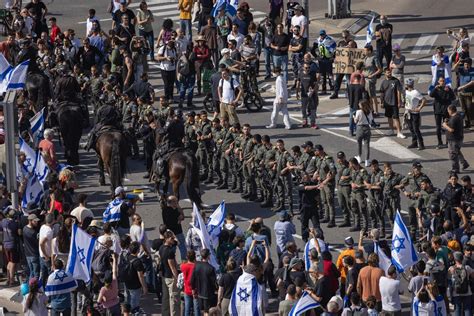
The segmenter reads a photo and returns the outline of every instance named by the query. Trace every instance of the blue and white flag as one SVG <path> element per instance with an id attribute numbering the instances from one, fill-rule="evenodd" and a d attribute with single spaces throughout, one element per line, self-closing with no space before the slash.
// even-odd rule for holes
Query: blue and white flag
<path id="1" fill-rule="evenodd" d="M 39 206 L 41 199 L 44 195 L 44 191 L 43 186 L 35 174 L 29 176 L 28 181 L 26 185 L 25 191 L 23 194 L 21 207 L 26 208 L 30 202 L 34 203 L 37 206 Z"/>
<path id="2" fill-rule="evenodd" d="M 219 269 L 219 265 L 216 259 L 214 248 L 213 248 L 211 239 L 208 232 L 204 221 L 200 213 L 200 211 L 195 203 L 193 203 L 193 211 L 194 221 L 193 225 L 197 233 L 201 240 L 203 250 L 204 249 L 209 249 L 211 254 L 210 253 L 209 263 L 217 270 Z"/>
<path id="3" fill-rule="evenodd" d="M 25 154 L 26 158 L 25 162 L 23 164 L 24 169 L 26 170 L 30 173 L 34 173 L 36 163 L 37 159 L 36 152 L 30 147 L 28 143 L 24 141 L 20 136 L 19 139 L 19 150 Z"/>
<path id="4" fill-rule="evenodd" d="M 34 172 L 41 184 L 44 186 L 45 182 L 47 181 L 47 177 L 49 173 L 49 168 L 47 164 L 39 150 L 38 150 L 36 154 L 36 162 L 34 170 Z"/>
<path id="5" fill-rule="evenodd" d="M 288 315 L 289 316 L 297 316 L 302 314 L 307 311 L 314 309 L 320 306 L 322 306 L 317 301 L 313 299 L 309 293 L 305 291 L 301 297 L 293 307 Z"/>
<path id="6" fill-rule="evenodd" d="M 77 281 L 69 274 L 65 270 L 61 270 L 57 269 L 49 275 L 46 286 L 44 291 L 47 296 L 65 294 L 69 293 L 73 291 L 77 288 Z"/>
<path id="7" fill-rule="evenodd" d="M 416 252 L 409 233 L 406 226 L 403 221 L 402 217 L 398 209 L 396 214 L 395 219 L 392 238 L 392 249 L 391 253 L 392 257 L 392 263 L 396 266 L 398 271 L 401 272 L 414 265 L 418 260 L 418 256 Z"/>
<path id="8" fill-rule="evenodd" d="M 228 311 L 231 316 L 264 316 L 263 305 L 263 291 L 262 287 L 254 276 L 244 271 L 242 275 L 238 279 L 233 291 L 230 302 Z"/>
<path id="9" fill-rule="evenodd" d="M 221 7 L 225 6 L 225 11 L 228 16 L 234 17 L 236 14 L 238 8 L 238 4 L 239 0 L 217 0 L 215 3 L 211 12 L 212 17 L 216 17 Z"/>
<path id="10" fill-rule="evenodd" d="M 3 81 L 6 77 L 9 72 L 13 69 L 2 53 L 0 53 L 0 81 Z"/>
<path id="11" fill-rule="evenodd" d="M 211 239 L 212 247 L 217 248 L 219 241 L 219 236 L 223 227 L 226 215 L 225 201 L 222 201 L 218 207 L 216 209 L 209 217 L 207 225 L 207 229 Z"/>
<path id="12" fill-rule="evenodd" d="M 370 44 L 371 43 L 373 38 L 374 38 L 374 30 L 373 21 L 374 23 L 375 16 L 373 16 L 371 20 L 371 21 L 367 27 L 366 44 Z"/>
<path id="13" fill-rule="evenodd" d="M 310 255 L 311 249 L 316 248 L 315 242 L 316 238 L 311 238 L 306 244 L 304 250 L 303 258 L 305 265 L 305 270 L 308 272 L 311 266 L 311 262 Z M 329 250 L 328 244 L 325 241 L 318 238 L 318 242 L 321 252 L 324 252 Z"/>
<path id="14" fill-rule="evenodd" d="M 44 107 L 43 109 L 35 114 L 30 120 L 32 138 L 36 146 L 38 144 L 43 137 L 44 127 Z"/>
<path id="15" fill-rule="evenodd" d="M 387 276 L 389 267 L 392 265 L 391 259 L 387 256 L 383 250 L 379 245 L 378 242 L 374 241 L 374 254 L 375 252 L 378 256 L 379 260 L 379 268 L 380 268 L 384 271 Z"/>
<path id="16" fill-rule="evenodd" d="M 29 60 L 26 60 L 12 69 L 7 75 L 5 79 L 6 81 L 6 90 L 17 90 L 24 89 L 27 75 L 27 72 L 29 64 Z"/>
<path id="17" fill-rule="evenodd" d="M 109 203 L 106 209 L 103 213 L 103 221 L 104 223 L 111 222 L 115 222 L 120 220 L 120 215 L 121 217 L 120 210 L 123 200 L 118 197 Z"/>
<path id="18" fill-rule="evenodd" d="M 91 277 L 91 265 L 94 253 L 96 239 L 91 236 L 79 227 L 74 222 L 73 226 L 72 231 L 71 243 L 69 255 L 69 259 L 67 268 L 67 272 L 73 277 L 78 280 L 82 280 L 87 283 Z"/>

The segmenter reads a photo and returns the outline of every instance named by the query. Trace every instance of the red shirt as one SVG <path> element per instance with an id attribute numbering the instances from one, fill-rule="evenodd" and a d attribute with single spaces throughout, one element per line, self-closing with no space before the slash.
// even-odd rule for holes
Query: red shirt
<path id="1" fill-rule="evenodd" d="M 188 262 L 186 263 L 181 264 L 181 270 L 183 274 L 184 278 L 184 291 L 186 295 L 191 296 L 192 294 L 191 277 L 196 263 Z"/>
<path id="2" fill-rule="evenodd" d="M 336 266 L 329 260 L 323 260 L 323 274 L 328 278 L 328 282 L 330 287 L 330 291 L 335 293 L 337 290 L 339 286 L 338 279 L 339 271 L 338 271 Z"/>
<path id="3" fill-rule="evenodd" d="M 55 25 L 51 27 L 50 38 L 50 40 L 51 44 L 55 44 L 54 43 L 56 39 L 56 38 L 61 32 L 60 28 L 56 25 Z"/>
<path id="4" fill-rule="evenodd" d="M 46 162 L 51 169 L 55 170 L 57 165 L 56 155 L 54 147 L 54 144 L 50 141 L 46 139 L 42 139 L 44 140 L 41 140 L 38 146 L 38 147 L 41 151 L 43 153 L 43 157 L 47 156 Z"/>

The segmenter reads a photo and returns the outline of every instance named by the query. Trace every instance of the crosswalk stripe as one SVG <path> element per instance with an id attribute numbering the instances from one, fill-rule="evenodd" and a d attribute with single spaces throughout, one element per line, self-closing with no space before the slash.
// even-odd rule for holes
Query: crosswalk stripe
<path id="1" fill-rule="evenodd" d="M 149 6 L 151 5 L 149 5 L 148 9 L 153 12 L 158 11 L 162 11 L 172 9 L 170 12 L 173 11 L 175 11 L 179 13 L 179 11 L 177 8 L 176 4 L 162 5 L 158 4 L 156 5 Z"/>
<path id="2" fill-rule="evenodd" d="M 423 34 L 417 41 L 413 49 L 410 54 L 429 54 L 433 45 L 437 38 L 438 38 L 439 34 L 430 35 L 426 34 Z"/>
<path id="3" fill-rule="evenodd" d="M 146 2 L 150 8 L 151 5 L 160 4 L 169 3 L 173 3 L 173 1 L 167 0 L 151 0 Z M 140 6 L 141 1 L 137 0 L 137 1 L 132 3 L 127 7 L 131 8 L 135 8 Z M 177 2 L 178 1 L 174 2 L 174 6 L 176 7 L 177 6 Z"/>
<path id="4" fill-rule="evenodd" d="M 405 37 L 405 35 L 403 34 L 399 35 L 401 36 L 393 37 L 392 41 L 392 45 L 399 44 L 403 51 L 403 48 L 401 44 Z"/>

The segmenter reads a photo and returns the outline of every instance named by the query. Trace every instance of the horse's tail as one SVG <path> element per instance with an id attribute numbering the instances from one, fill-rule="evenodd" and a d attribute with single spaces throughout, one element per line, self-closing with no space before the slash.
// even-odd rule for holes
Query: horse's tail
<path id="1" fill-rule="evenodd" d="M 201 208 L 202 202 L 201 196 L 199 190 L 199 171 L 196 159 L 194 155 L 186 151 L 184 155 L 186 158 L 186 170 L 185 177 L 187 192 L 189 199 Z"/>
<path id="2" fill-rule="evenodd" d="M 113 139 L 112 143 L 112 147 L 110 161 L 110 178 L 111 184 L 114 190 L 115 190 L 115 188 L 121 185 L 122 173 L 121 161 L 120 154 L 120 140 L 116 139 Z"/>

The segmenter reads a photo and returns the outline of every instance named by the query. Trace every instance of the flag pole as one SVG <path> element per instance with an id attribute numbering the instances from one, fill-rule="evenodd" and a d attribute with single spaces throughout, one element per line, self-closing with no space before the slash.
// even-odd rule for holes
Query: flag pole
<path id="1" fill-rule="evenodd" d="M 3 104 L 4 104 L 5 124 L 5 140 L 6 162 L 6 172 L 7 188 L 11 195 L 11 201 L 13 208 L 18 209 L 19 204 L 18 197 L 18 193 L 16 175 L 16 159 L 15 138 L 14 101 L 16 95 L 16 91 L 7 91 Z"/>

